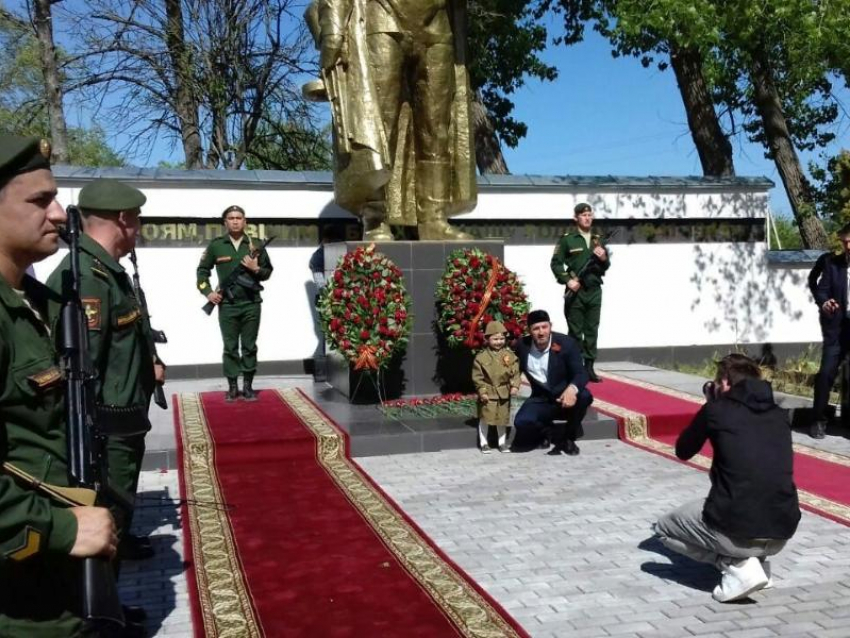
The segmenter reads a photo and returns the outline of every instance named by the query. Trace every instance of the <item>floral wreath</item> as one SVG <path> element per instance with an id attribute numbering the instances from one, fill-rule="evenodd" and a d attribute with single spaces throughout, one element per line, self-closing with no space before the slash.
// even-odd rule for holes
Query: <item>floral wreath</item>
<path id="1" fill-rule="evenodd" d="M 320 293 L 318 308 L 322 330 L 331 347 L 343 354 L 356 370 L 377 370 L 387 366 L 394 353 L 405 347 L 411 327 L 410 300 L 403 283 L 401 270 L 383 254 L 375 251 L 374 243 L 348 253 L 341 259 L 331 278 Z"/>
<path id="2" fill-rule="evenodd" d="M 529 306 L 523 287 L 516 274 L 509 270 L 496 258 L 477 249 L 463 249 L 454 251 L 448 256 L 446 268 L 437 288 L 438 328 L 445 336 L 450 347 L 478 349 L 485 345 L 484 330 L 488 322 L 496 320 L 503 323 L 508 333 L 509 340 L 520 337 L 523 333 Z"/>

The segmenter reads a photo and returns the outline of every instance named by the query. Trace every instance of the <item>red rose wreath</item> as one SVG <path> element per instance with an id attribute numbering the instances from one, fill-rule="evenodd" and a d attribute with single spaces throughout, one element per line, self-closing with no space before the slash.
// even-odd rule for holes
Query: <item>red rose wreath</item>
<path id="1" fill-rule="evenodd" d="M 477 249 L 464 249 L 452 252 L 448 257 L 446 269 L 437 287 L 438 326 L 451 347 L 478 349 L 484 346 L 484 329 L 487 323 L 494 320 L 502 321 L 509 334 L 509 340 L 522 336 L 529 307 L 523 287 L 515 273 L 509 270 L 496 258 Z"/>
<path id="2" fill-rule="evenodd" d="M 410 299 L 405 289 L 400 269 L 384 255 L 375 251 L 373 243 L 367 247 L 360 247 L 344 256 L 320 295 L 318 308 L 323 332 L 329 345 L 343 354 L 354 366 L 356 370 L 377 370 L 388 365 L 394 353 L 406 345 L 411 326 Z"/>

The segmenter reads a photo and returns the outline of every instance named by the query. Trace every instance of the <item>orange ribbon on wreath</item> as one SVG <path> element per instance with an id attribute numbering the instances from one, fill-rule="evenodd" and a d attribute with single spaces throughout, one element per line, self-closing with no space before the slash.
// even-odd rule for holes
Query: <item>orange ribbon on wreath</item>
<path id="1" fill-rule="evenodd" d="M 486 310 L 497 282 L 499 272 L 501 265 L 498 259 L 491 255 L 487 255 L 487 259 L 490 264 L 492 269 L 480 303 L 479 309 L 474 318 L 469 325 L 467 338 L 465 342 L 466 346 L 471 348 L 474 344 L 474 339 L 478 323 Z"/>
<path id="2" fill-rule="evenodd" d="M 356 371 L 365 369 L 368 370 L 378 370 L 379 366 L 376 356 L 376 349 L 374 346 L 365 344 L 360 346 L 354 368 Z"/>

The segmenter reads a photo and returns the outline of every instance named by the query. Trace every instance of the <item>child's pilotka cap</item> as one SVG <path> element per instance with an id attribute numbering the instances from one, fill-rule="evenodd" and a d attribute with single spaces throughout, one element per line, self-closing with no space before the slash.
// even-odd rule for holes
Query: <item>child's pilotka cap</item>
<path id="1" fill-rule="evenodd" d="M 500 321 L 492 321 L 487 324 L 485 330 L 485 337 L 489 337 L 493 335 L 500 334 L 504 334 L 508 332 L 505 327 Z"/>

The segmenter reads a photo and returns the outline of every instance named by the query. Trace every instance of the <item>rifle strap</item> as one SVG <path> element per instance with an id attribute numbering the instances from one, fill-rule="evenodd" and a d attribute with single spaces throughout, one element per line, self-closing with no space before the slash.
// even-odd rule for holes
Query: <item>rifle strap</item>
<path id="1" fill-rule="evenodd" d="M 63 504 L 70 506 L 94 506 L 96 498 L 96 491 L 86 488 L 79 488 L 63 486 L 58 486 L 40 481 L 35 476 L 5 461 L 2 465 L 2 471 L 35 490 L 42 493 Z"/>

